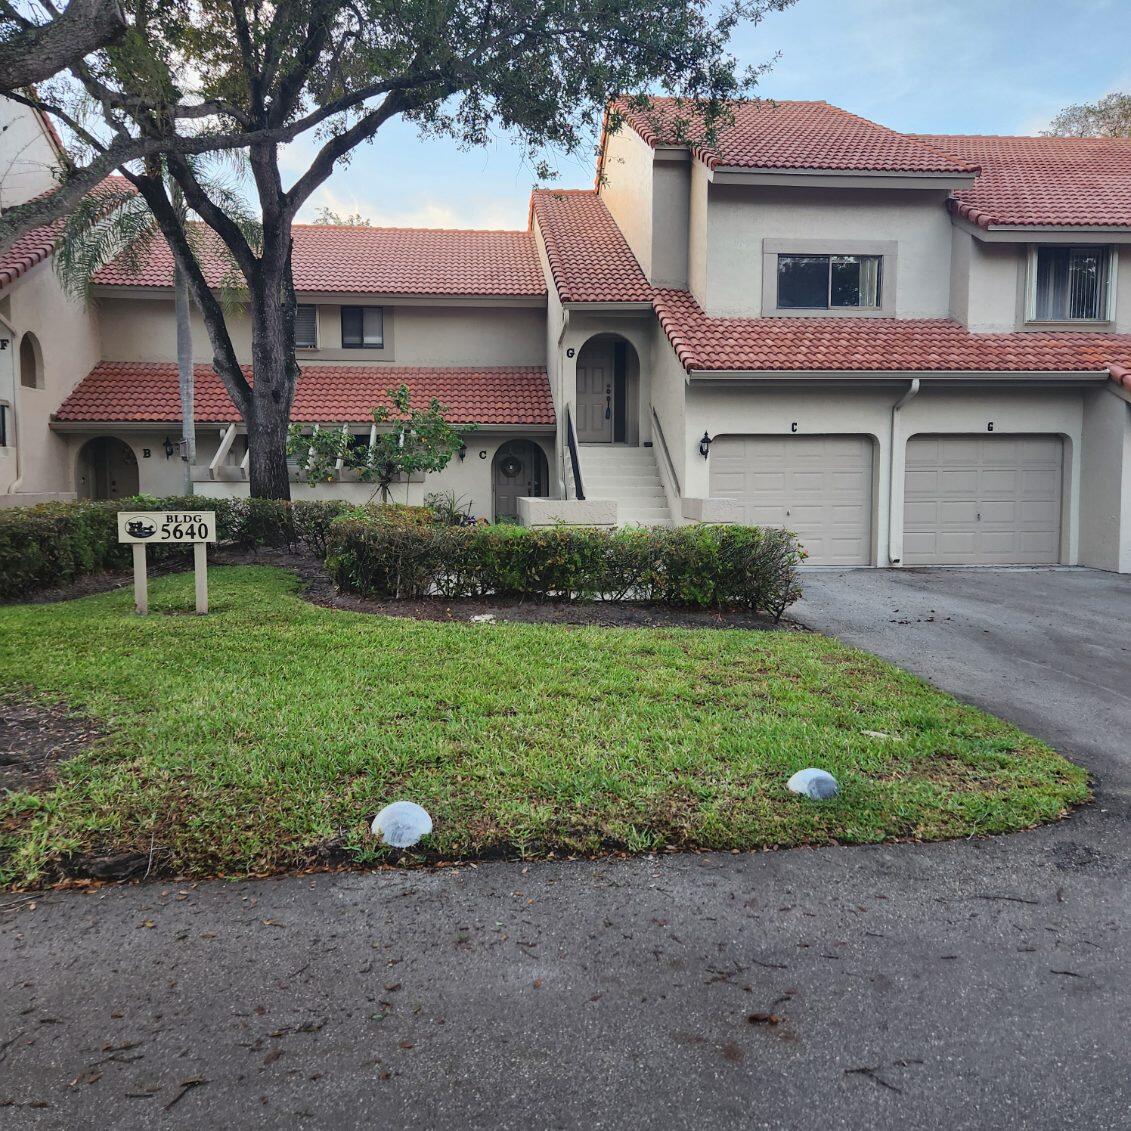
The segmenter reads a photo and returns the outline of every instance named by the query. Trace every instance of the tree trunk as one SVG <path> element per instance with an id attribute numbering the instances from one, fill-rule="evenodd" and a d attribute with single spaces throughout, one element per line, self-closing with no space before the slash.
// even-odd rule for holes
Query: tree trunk
<path id="1" fill-rule="evenodd" d="M 286 444 L 295 387 L 299 372 L 294 351 L 294 329 L 296 302 L 290 268 L 291 238 L 289 222 L 264 222 L 263 251 L 259 276 L 251 288 L 252 350 L 253 382 L 251 411 L 247 421 L 250 458 L 250 495 L 256 498 L 290 500 L 290 478 L 287 463 Z"/>
<path id="2" fill-rule="evenodd" d="M 182 457 L 184 461 L 184 494 L 193 494 L 192 470 L 196 461 L 195 425 L 194 416 L 194 375 L 190 304 L 187 279 L 179 263 L 174 260 L 174 293 L 179 387 L 182 417 Z"/>

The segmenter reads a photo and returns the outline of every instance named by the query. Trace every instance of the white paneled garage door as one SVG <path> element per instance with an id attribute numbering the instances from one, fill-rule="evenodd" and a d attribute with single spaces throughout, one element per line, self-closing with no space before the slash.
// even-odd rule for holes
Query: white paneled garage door
<path id="1" fill-rule="evenodd" d="M 868 565 L 871 561 L 873 446 L 871 438 L 861 435 L 832 436 L 719 436 L 710 447 L 710 496 L 739 500 L 743 508 L 743 523 L 782 526 L 796 532 L 812 564 Z"/>
<path id="2" fill-rule="evenodd" d="M 955 436 L 914 436 L 907 445 L 904 520 L 904 565 L 948 564 L 1056 564 L 1060 561 L 1063 443 L 1060 437 L 1037 435 L 1015 436 Z"/>

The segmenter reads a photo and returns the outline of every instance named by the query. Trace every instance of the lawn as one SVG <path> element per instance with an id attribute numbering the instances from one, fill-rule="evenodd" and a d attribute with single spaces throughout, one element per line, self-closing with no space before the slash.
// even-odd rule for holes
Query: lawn
<path id="1" fill-rule="evenodd" d="M 422 803 L 434 816 L 434 834 L 421 846 L 432 857 L 651 850 L 667 846 L 722 849 L 963 836 L 1015 830 L 1056 818 L 1088 795 L 1086 773 L 1035 739 L 930 687 L 912 675 L 828 638 L 801 632 L 576 628 L 553 625 L 434 623 L 326 609 L 302 601 L 291 574 L 261 566 L 212 570 L 212 615 L 191 616 L 191 574 L 164 577 L 151 584 L 151 616 L 136 618 L 126 589 L 59 604 L 0 608 L 0 697 L 61 703 L 96 720 L 105 737 L 59 767 L 58 780 L 43 793 L 8 793 L 0 802 L 0 880 L 21 885 L 52 880 L 83 854 L 150 851 L 163 872 L 195 875 L 264 873 L 296 867 L 332 854 L 363 865 L 392 857 L 367 831 L 380 806 L 402 796 Z M 821 804 L 786 791 L 787 776 L 808 764 L 826 767 L 841 780 L 841 797 Z"/>

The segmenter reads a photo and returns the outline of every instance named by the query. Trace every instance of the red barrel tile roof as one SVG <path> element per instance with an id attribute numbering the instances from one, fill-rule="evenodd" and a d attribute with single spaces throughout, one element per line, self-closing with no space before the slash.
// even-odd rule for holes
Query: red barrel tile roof
<path id="1" fill-rule="evenodd" d="M 557 291 L 562 302 L 651 302 L 652 289 L 619 227 L 595 190 L 536 189 L 532 194 L 531 209 L 540 229 Z"/>
<path id="2" fill-rule="evenodd" d="M 1131 227 L 1131 138 L 1087 138 L 918 135 L 922 141 L 937 149 L 978 164 L 982 170 L 973 187 L 953 193 L 954 211 L 979 226 L 1078 226 Z"/>
<path id="3" fill-rule="evenodd" d="M 453 423 L 554 425 L 555 415 L 546 372 L 542 367 L 424 368 L 311 364 L 302 367 L 291 417 L 298 422 L 363 423 L 370 420 L 373 408 L 388 403 L 387 391 L 404 383 L 410 387 L 414 406 L 425 407 L 433 396 L 445 406 Z M 149 362 L 103 362 L 96 366 L 63 402 L 54 418 L 59 421 L 175 422 L 181 419 L 177 371 L 175 363 Z M 195 412 L 198 422 L 233 423 L 241 419 L 215 371 L 208 365 L 195 366 Z"/>
<path id="4" fill-rule="evenodd" d="M 1076 332 L 972 334 L 958 323 L 944 319 L 839 318 L 835 317 L 709 318 L 687 291 L 657 290 L 654 304 L 657 315 L 685 370 L 780 371 L 843 371 L 1102 372 L 1113 364 L 1131 362 L 1131 335 L 1106 335 Z"/>
<path id="5" fill-rule="evenodd" d="M 34 228 L 19 238 L 8 251 L 0 255 L 0 287 L 6 287 L 51 255 L 65 223 L 63 218 L 51 223 Z M 135 191 L 125 177 L 109 176 L 92 191 L 96 194 L 110 192 L 118 196 Z"/>
<path id="6" fill-rule="evenodd" d="M 509 297 L 542 297 L 546 292 L 545 280 L 530 231 L 511 231 L 375 228 L 328 225 L 295 225 L 293 261 L 295 288 L 300 292 L 321 293 Z M 164 241 L 155 241 L 139 273 L 131 273 L 120 259 L 96 272 L 95 282 L 104 286 L 172 287 L 172 254 Z M 216 235 L 200 225 L 199 251 L 208 283 L 216 287 L 233 275 L 233 268 Z"/>
<path id="7" fill-rule="evenodd" d="M 691 146 L 709 168 L 721 166 L 758 169 L 840 170 L 858 172 L 942 173 L 961 174 L 977 171 L 967 160 L 944 153 L 914 136 L 901 134 L 822 101 L 778 101 L 761 100 L 732 103 L 733 124 L 721 126 L 714 143 Z M 629 126 L 653 147 L 703 136 L 703 124 L 693 108 L 670 98 L 653 98 L 649 111 L 633 110 L 625 100 L 613 104 Z"/>

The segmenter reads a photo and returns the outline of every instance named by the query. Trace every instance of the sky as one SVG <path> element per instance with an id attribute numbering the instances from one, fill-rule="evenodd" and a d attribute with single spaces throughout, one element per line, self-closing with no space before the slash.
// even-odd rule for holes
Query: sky
<path id="1" fill-rule="evenodd" d="M 1131 2 L 1127 0 L 799 0 L 791 9 L 769 14 L 761 25 L 738 32 L 732 45 L 742 63 L 758 64 L 779 56 L 759 88 L 764 97 L 824 100 L 905 133 L 1038 133 L 1062 106 L 1096 99 L 1113 90 L 1131 90 Z M 314 195 L 300 218 L 309 220 L 318 206 L 362 215 L 381 225 L 441 227 L 526 228 L 529 193 L 536 176 L 517 146 L 503 134 L 488 148 L 463 153 L 449 141 L 419 138 L 411 126 L 393 121 Z M 593 187 L 593 152 L 554 156 L 560 187 Z M 293 175 L 302 171 L 313 149 L 299 141 L 282 156 Z"/>

